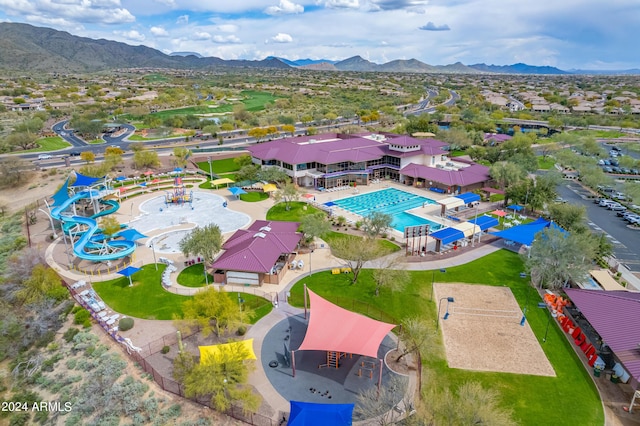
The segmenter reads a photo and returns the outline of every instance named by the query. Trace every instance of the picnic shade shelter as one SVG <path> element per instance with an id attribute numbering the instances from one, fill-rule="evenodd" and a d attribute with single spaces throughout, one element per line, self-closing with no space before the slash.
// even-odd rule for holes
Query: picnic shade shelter
<path id="1" fill-rule="evenodd" d="M 493 235 L 525 245 L 530 246 L 534 240 L 536 234 L 545 228 L 552 227 L 563 230 L 558 225 L 553 222 L 548 221 L 542 218 L 536 219 L 536 221 L 520 225 L 501 231 L 490 233 Z"/>
<path id="2" fill-rule="evenodd" d="M 287 426 L 323 426 L 327 425 L 338 426 L 348 426 L 352 425 L 352 421 L 354 404 L 325 404 L 294 401 L 290 401 L 290 413 Z"/>
<path id="3" fill-rule="evenodd" d="M 128 267 L 120 271 L 118 271 L 118 274 L 128 277 L 130 286 L 133 286 L 132 281 L 132 275 L 140 271 L 142 269 L 131 266 L 128 266 Z"/>
<path id="4" fill-rule="evenodd" d="M 349 311 L 331 303 L 309 290 L 305 287 L 305 314 L 306 310 L 307 292 L 311 307 L 311 315 L 304 339 L 296 351 L 307 350 L 327 351 L 327 353 L 352 354 L 364 355 L 379 361 L 379 368 L 378 389 L 380 388 L 382 377 L 382 359 L 378 359 L 378 350 L 385 336 L 396 326 L 394 325 L 371 319 L 362 315 Z M 293 376 L 295 377 L 295 351 L 291 350 Z"/>
<path id="5" fill-rule="evenodd" d="M 266 193 L 277 191 L 277 186 L 274 184 L 265 184 L 262 188 L 263 192 L 268 192 Z"/>
<path id="6" fill-rule="evenodd" d="M 243 188 L 237 187 L 231 187 L 227 189 L 237 198 L 242 194 L 246 194 L 247 192 L 242 189 Z"/>
<path id="7" fill-rule="evenodd" d="M 226 184 L 228 188 L 228 186 L 231 182 L 232 183 L 236 182 L 229 178 L 220 178 L 212 181 L 211 184 L 216 186 Z"/>

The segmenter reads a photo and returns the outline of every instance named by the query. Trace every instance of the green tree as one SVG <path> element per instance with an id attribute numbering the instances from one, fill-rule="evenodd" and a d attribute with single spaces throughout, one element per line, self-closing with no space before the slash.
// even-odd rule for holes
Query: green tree
<path id="1" fill-rule="evenodd" d="M 276 167 L 266 167 L 261 169 L 257 171 L 257 179 L 260 180 L 270 182 L 274 182 L 280 186 L 292 181 L 291 180 L 291 177 L 283 170 Z"/>
<path id="2" fill-rule="evenodd" d="M 258 173 L 260 170 L 260 166 L 253 164 L 243 166 L 240 170 L 235 173 L 236 177 L 236 181 L 242 181 L 246 180 L 251 181 L 255 181 L 259 180 L 258 177 Z"/>
<path id="3" fill-rule="evenodd" d="M 248 383 L 249 371 L 254 368 L 254 361 L 247 360 L 243 361 L 247 356 L 247 350 L 239 344 L 219 347 L 219 354 L 217 362 L 208 364 L 197 364 L 184 376 L 185 396 L 190 397 L 208 397 L 216 410 L 223 412 L 227 410 L 233 405 L 239 405 L 248 412 L 255 411 L 260 407 L 260 397 L 254 393 Z"/>
<path id="4" fill-rule="evenodd" d="M 217 291 L 214 287 L 210 287 L 205 290 L 196 293 L 193 298 L 183 303 L 183 318 L 187 326 L 195 325 L 199 325 L 204 336 L 209 336 L 213 331 L 219 337 L 222 329 L 223 332 L 230 327 L 241 322 L 241 314 L 236 303 L 232 299 L 229 294 L 223 291 Z"/>
<path id="5" fill-rule="evenodd" d="M 331 231 L 331 225 L 323 212 L 316 212 L 316 213 L 303 216 L 301 220 L 301 229 L 305 236 L 309 239 L 308 243 L 312 243 L 316 237 L 321 237 L 325 235 Z"/>
<path id="6" fill-rule="evenodd" d="M 188 159 L 191 154 L 191 150 L 185 147 L 175 147 L 173 150 L 173 161 L 175 166 L 182 168 L 186 167 L 187 163 L 188 163 Z"/>
<path id="7" fill-rule="evenodd" d="M 212 263 L 216 255 L 220 250 L 222 246 L 222 237 L 220 229 L 216 224 L 210 224 L 203 227 L 197 227 L 194 229 L 180 241 L 179 245 L 182 252 L 188 257 L 192 255 L 198 255 L 204 258 L 206 264 Z"/>
<path id="8" fill-rule="evenodd" d="M 490 168 L 490 175 L 495 182 L 504 190 L 506 187 L 517 183 L 525 177 L 526 173 L 523 169 L 516 164 L 508 161 L 504 161 L 493 164 Z"/>
<path id="9" fill-rule="evenodd" d="M 476 382 L 465 382 L 458 388 L 456 393 L 452 393 L 448 387 L 441 391 L 433 387 L 426 396 L 418 410 L 417 417 L 421 419 L 421 424 L 446 425 L 481 425 L 504 426 L 513 426 L 517 424 L 512 418 L 513 414 L 511 410 L 502 408 L 497 390 L 483 388 L 481 384 Z"/>
<path id="10" fill-rule="evenodd" d="M 37 138 L 37 135 L 27 132 L 13 132 L 5 138 L 5 142 L 12 150 L 19 147 L 25 150 L 32 148 Z"/>
<path id="11" fill-rule="evenodd" d="M 105 236 L 110 239 L 121 230 L 121 225 L 115 217 L 110 215 L 111 216 L 106 216 L 102 218 L 99 223 L 100 228 Z"/>
<path id="12" fill-rule="evenodd" d="M 575 205 L 567 203 L 563 204 L 553 203 L 548 206 L 548 210 L 550 219 L 556 222 L 560 226 L 570 232 L 575 232 L 582 233 L 587 232 L 588 228 L 585 223 L 586 217 L 586 207 L 583 205 Z"/>
<path id="13" fill-rule="evenodd" d="M 403 321 L 401 344 L 398 351 L 398 356 L 395 361 L 398 362 L 407 355 L 411 353 L 418 353 L 425 359 L 433 349 L 435 345 L 436 336 L 431 325 L 425 319 L 418 317 L 411 317 Z"/>
<path id="14" fill-rule="evenodd" d="M 138 169 L 158 167 L 161 163 L 158 157 L 158 152 L 146 149 L 134 152 L 133 161 L 134 167 Z"/>
<path id="15" fill-rule="evenodd" d="M 278 190 L 274 192 L 274 199 L 276 203 L 283 201 L 285 202 L 285 208 L 287 211 L 290 210 L 290 203 L 299 199 L 300 195 L 299 191 L 293 183 L 286 183 L 283 187 Z"/>
<path id="16" fill-rule="evenodd" d="M 573 233 L 566 233 L 559 229 L 551 227 L 545 229 L 537 234 L 527 255 L 523 255 L 525 264 L 534 284 L 541 287 L 556 290 L 568 284 L 570 280 L 581 281 L 585 279 L 592 261 L 595 257 L 597 248 L 596 243 L 589 235 Z"/>
<path id="17" fill-rule="evenodd" d="M 392 223 L 393 219 L 392 215 L 388 214 L 378 211 L 373 211 L 363 219 L 363 229 L 366 234 L 369 238 L 376 238 L 381 235 L 391 228 Z"/>
<path id="18" fill-rule="evenodd" d="M 402 266 L 398 260 L 400 258 L 391 256 L 383 259 L 376 269 L 375 268 L 372 275 L 375 286 L 374 295 L 378 297 L 382 288 L 386 288 L 393 292 L 399 292 L 403 290 L 411 279 L 410 274 Z"/>
<path id="19" fill-rule="evenodd" d="M 234 162 L 238 167 L 243 168 L 241 167 L 252 165 L 252 157 L 249 155 L 242 155 L 233 159 Z"/>
<path id="20" fill-rule="evenodd" d="M 46 298 L 50 298 L 59 301 L 68 297 L 68 293 L 56 271 L 44 265 L 40 264 L 33 268 L 29 277 L 21 283 L 21 287 L 16 294 L 19 301 L 23 304 L 27 305 L 39 302 Z"/>
<path id="21" fill-rule="evenodd" d="M 30 168 L 25 161 L 18 158 L 4 158 L 0 160 L 0 187 L 16 186 L 28 180 L 32 173 L 28 171 Z"/>
<path id="22" fill-rule="evenodd" d="M 348 236 L 343 238 L 337 239 L 331 243 L 331 249 L 333 255 L 344 260 L 351 269 L 352 274 L 352 284 L 356 283 L 359 275 L 365 263 L 379 257 L 381 253 L 379 246 L 368 239 L 355 236 Z"/>

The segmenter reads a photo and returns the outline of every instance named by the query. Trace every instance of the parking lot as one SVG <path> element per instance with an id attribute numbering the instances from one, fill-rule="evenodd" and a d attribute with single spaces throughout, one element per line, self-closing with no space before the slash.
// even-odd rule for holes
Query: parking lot
<path id="1" fill-rule="evenodd" d="M 594 198 L 587 198 L 591 194 L 579 184 L 574 182 L 558 186 L 558 192 L 561 197 L 573 204 L 584 205 L 586 208 L 588 220 L 588 224 L 593 230 L 605 232 L 613 246 L 614 254 L 618 261 L 628 267 L 631 271 L 640 272 L 640 252 L 637 247 L 640 243 L 640 229 L 631 229 L 630 224 L 617 215 L 616 212 L 605 207 L 601 207 L 594 203 Z"/>

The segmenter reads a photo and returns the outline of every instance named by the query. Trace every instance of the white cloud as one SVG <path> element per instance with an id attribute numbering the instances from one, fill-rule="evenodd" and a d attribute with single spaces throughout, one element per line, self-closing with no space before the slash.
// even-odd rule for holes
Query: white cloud
<path id="1" fill-rule="evenodd" d="M 182 15 L 178 17 L 176 21 L 177 24 L 187 24 L 189 21 L 189 15 Z"/>
<path id="2" fill-rule="evenodd" d="M 277 6 L 271 6 L 265 9 L 264 12 L 269 15 L 292 14 L 298 14 L 304 12 L 304 7 L 301 5 L 292 2 L 288 0 L 280 0 L 279 5 Z"/>
<path id="3" fill-rule="evenodd" d="M 72 1 L 38 0 L 0 0 L 0 8 L 5 14 L 24 17 L 32 22 L 41 22 L 47 19 L 61 19 L 68 22 L 100 24 L 110 25 L 134 22 L 135 18 L 127 9 L 121 8 L 120 0 L 76 0 Z"/>
<path id="4" fill-rule="evenodd" d="M 326 0 L 324 1 L 319 1 L 319 4 L 323 4 L 327 8 L 334 9 L 338 8 L 339 9 L 347 8 L 345 9 L 357 9 L 360 5 L 359 0 Z"/>
<path id="5" fill-rule="evenodd" d="M 128 40 L 139 42 L 141 42 L 145 40 L 145 35 L 135 30 L 130 30 L 128 31 L 114 31 L 114 34 L 119 35 L 123 37 Z"/>
<path id="6" fill-rule="evenodd" d="M 194 40 L 207 40 L 211 39 L 211 35 L 207 32 L 203 31 L 197 31 L 192 35 L 191 39 Z"/>
<path id="7" fill-rule="evenodd" d="M 153 26 L 150 29 L 151 34 L 157 37 L 165 37 L 169 36 L 169 34 L 167 30 L 162 27 Z"/>
<path id="8" fill-rule="evenodd" d="M 284 33 L 278 33 L 278 34 L 270 38 L 270 40 L 276 43 L 291 43 L 293 42 L 293 38 L 288 34 Z"/>
<path id="9" fill-rule="evenodd" d="M 234 43 L 232 44 L 241 43 L 241 41 L 237 36 L 233 35 L 222 36 L 220 35 L 214 35 L 212 39 L 213 43 L 225 44 Z"/>
<path id="10" fill-rule="evenodd" d="M 431 31 L 449 31 L 450 27 L 446 24 L 441 25 L 437 25 L 430 21 L 426 25 L 419 27 L 420 30 Z"/>
<path id="11" fill-rule="evenodd" d="M 155 2 L 168 6 L 172 8 L 176 7 L 176 5 L 175 0 L 154 0 Z"/>
<path id="12" fill-rule="evenodd" d="M 238 31 L 238 26 L 233 24 L 220 24 L 222 25 L 217 25 L 214 27 L 215 31 L 229 33 L 234 33 Z"/>

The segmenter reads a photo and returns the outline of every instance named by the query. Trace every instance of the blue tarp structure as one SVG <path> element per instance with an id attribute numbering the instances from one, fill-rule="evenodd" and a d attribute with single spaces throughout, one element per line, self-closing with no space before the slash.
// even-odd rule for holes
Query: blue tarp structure
<path id="1" fill-rule="evenodd" d="M 462 193 L 454 196 L 464 201 L 465 205 L 473 202 L 480 201 L 480 195 L 473 193 Z"/>
<path id="2" fill-rule="evenodd" d="M 118 271 L 118 275 L 119 274 L 129 278 L 129 281 L 131 287 L 132 285 L 132 280 L 131 276 L 141 270 L 141 268 L 138 268 L 130 266 L 120 271 Z"/>
<path id="3" fill-rule="evenodd" d="M 441 244 L 445 245 L 465 238 L 463 232 L 459 230 L 452 228 L 446 228 L 437 231 L 431 234 L 430 236 L 436 239 L 441 241 Z"/>
<path id="4" fill-rule="evenodd" d="M 290 401 L 290 415 L 287 425 L 292 426 L 348 426 L 352 425 L 352 421 L 354 404 L 323 404 L 294 401 Z"/>
<path id="5" fill-rule="evenodd" d="M 75 181 L 72 185 L 73 187 L 86 186 L 90 186 L 90 185 L 103 178 L 96 178 L 83 175 L 77 172 L 75 172 L 76 176 L 76 180 Z"/>
<path id="6" fill-rule="evenodd" d="M 127 177 L 123 176 L 119 176 L 115 178 L 115 180 L 120 182 L 121 181 L 127 180 Z"/>
<path id="7" fill-rule="evenodd" d="M 508 206 L 507 209 L 515 211 L 519 211 L 523 210 L 524 207 L 516 204 L 515 204 Z"/>
<path id="8" fill-rule="evenodd" d="M 131 241 L 135 241 L 142 238 L 147 238 L 147 236 L 141 233 L 134 229 L 126 229 L 126 230 L 119 232 L 117 236 L 122 237 L 126 240 Z"/>
<path id="9" fill-rule="evenodd" d="M 487 229 L 498 225 L 499 223 L 498 219 L 495 218 L 490 216 L 484 215 L 467 221 L 470 223 L 474 223 L 483 231 Z"/>
<path id="10" fill-rule="evenodd" d="M 553 222 L 548 221 L 542 218 L 540 218 L 533 222 L 517 226 L 497 232 L 490 233 L 501 238 L 513 241 L 530 246 L 532 243 L 537 233 L 548 227 L 553 227 L 557 229 L 561 229 L 558 225 Z"/>
<path id="11" fill-rule="evenodd" d="M 227 189 L 233 194 L 233 195 L 237 197 L 242 194 L 246 194 L 247 192 L 242 189 L 243 188 L 237 187 L 231 187 Z"/>
<path id="12" fill-rule="evenodd" d="M 59 190 L 52 196 L 53 202 L 53 206 L 60 206 L 70 198 L 68 192 L 68 188 L 69 178 L 66 179 L 66 180 Z"/>

